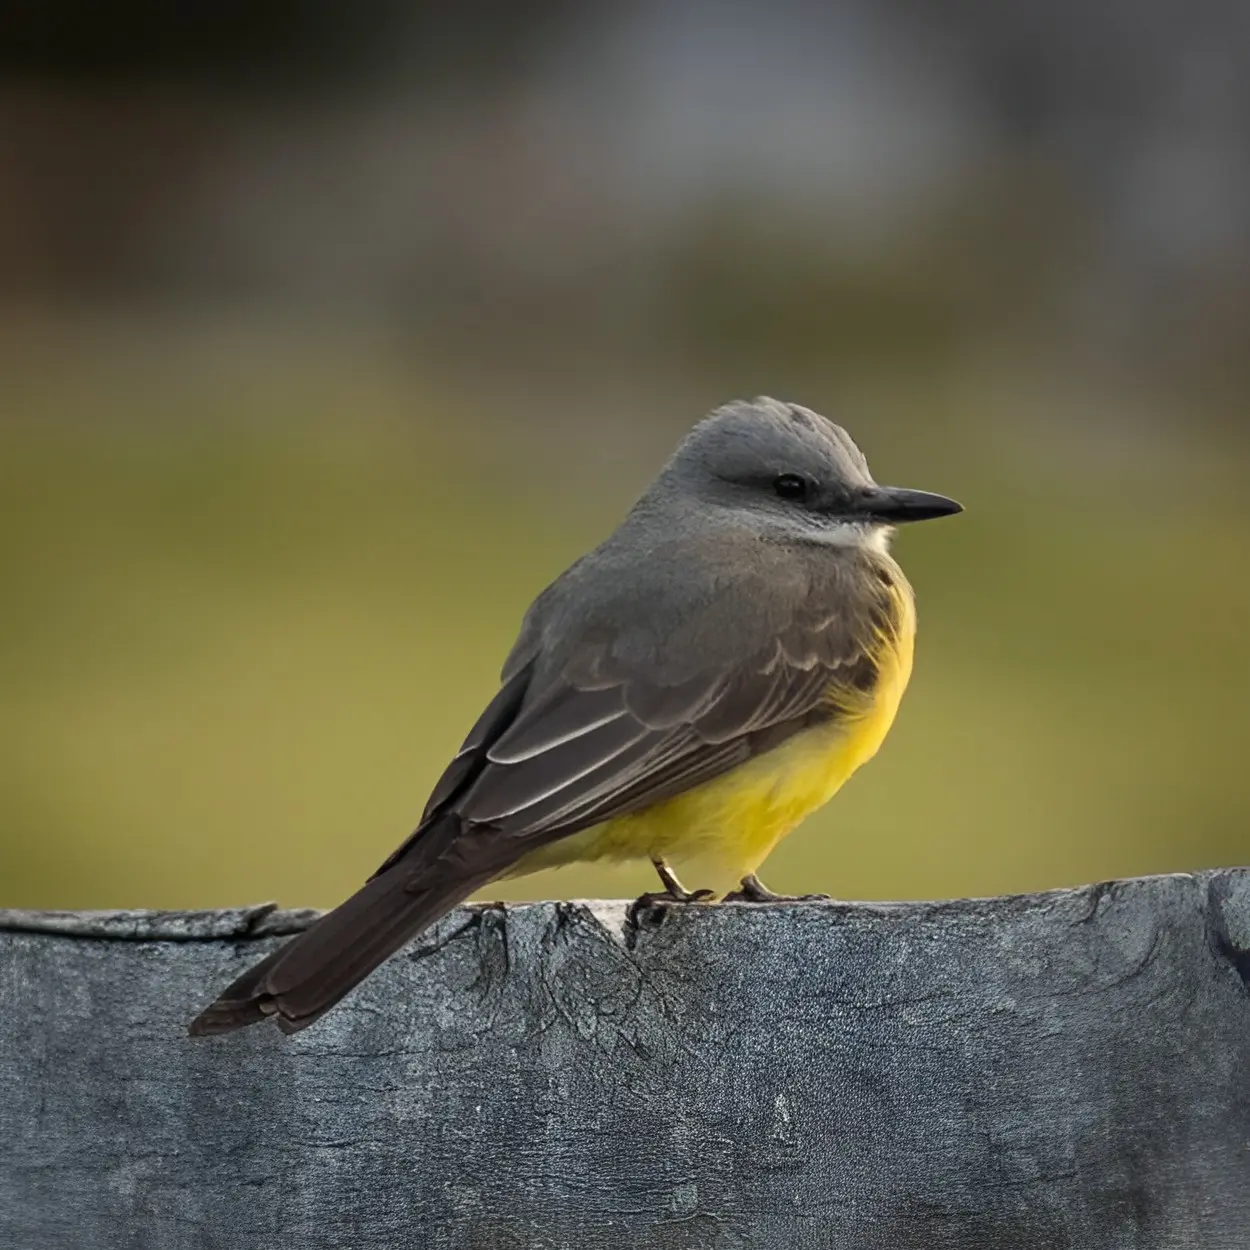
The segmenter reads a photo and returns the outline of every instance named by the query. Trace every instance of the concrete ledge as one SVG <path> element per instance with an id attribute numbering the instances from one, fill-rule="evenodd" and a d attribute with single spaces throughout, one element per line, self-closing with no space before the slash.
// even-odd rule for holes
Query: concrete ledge
<path id="1" fill-rule="evenodd" d="M 1243 1250 L 1250 1245 L 1250 870 L 1230 870 L 1118 882 L 1040 895 L 943 903 L 747 905 L 656 909 L 631 928 L 619 904 L 549 904 L 459 910 L 393 960 L 321 1023 L 291 1039 L 265 1027 L 219 1039 L 188 1039 L 186 1022 L 230 977 L 317 914 L 260 907 L 197 913 L 0 913 L 0 1245 L 18 1250 L 250 1250 L 261 1245 L 411 1250 L 833 1247 L 885 1250 Z"/>

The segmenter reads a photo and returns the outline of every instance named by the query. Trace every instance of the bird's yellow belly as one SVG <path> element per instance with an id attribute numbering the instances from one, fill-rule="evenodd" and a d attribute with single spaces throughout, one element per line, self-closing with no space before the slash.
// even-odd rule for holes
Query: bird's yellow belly
<path id="1" fill-rule="evenodd" d="M 911 673 L 915 629 L 908 611 L 899 636 L 879 659 L 879 677 L 874 691 L 860 706 L 825 724 L 805 730 L 778 747 L 717 778 L 639 812 L 621 816 L 556 842 L 525 858 L 515 871 L 523 873 L 574 862 L 665 858 L 685 873 L 688 888 L 710 887 L 722 893 L 760 865 L 782 837 L 833 796 L 855 771 L 878 751 L 892 724 Z"/>

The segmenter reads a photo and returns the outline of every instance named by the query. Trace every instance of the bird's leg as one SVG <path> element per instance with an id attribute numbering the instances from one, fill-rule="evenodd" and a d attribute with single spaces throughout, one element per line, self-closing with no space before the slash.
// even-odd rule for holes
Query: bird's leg
<path id="1" fill-rule="evenodd" d="M 739 889 L 725 896 L 725 902 L 741 902 L 762 904 L 767 903 L 810 901 L 826 901 L 830 899 L 829 895 L 821 893 L 798 895 L 786 895 L 775 893 L 762 884 L 754 872 L 742 877 Z"/>
<path id="2" fill-rule="evenodd" d="M 665 889 L 665 894 L 676 902 L 693 902 L 714 897 L 715 892 L 709 889 L 690 891 L 685 888 L 667 863 L 663 858 L 652 859 L 653 865 Z"/>
<path id="3" fill-rule="evenodd" d="M 648 908 L 657 903 L 695 903 L 705 901 L 715 897 L 715 890 L 703 889 L 692 891 L 686 889 L 663 858 L 653 858 L 652 862 L 661 881 L 665 888 L 661 891 L 644 893 L 631 906 L 631 913 Z"/>

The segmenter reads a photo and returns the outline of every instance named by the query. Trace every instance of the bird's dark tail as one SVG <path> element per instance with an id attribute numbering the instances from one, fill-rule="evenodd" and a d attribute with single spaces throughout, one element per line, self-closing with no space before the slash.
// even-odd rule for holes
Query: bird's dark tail
<path id="1" fill-rule="evenodd" d="M 494 855 L 473 856 L 470 863 L 457 846 L 435 860 L 415 871 L 409 855 L 388 866 L 342 904 L 316 921 L 310 928 L 244 973 L 189 1025 L 191 1035 L 210 1035 L 228 1032 L 272 1018 L 284 1033 L 296 1032 L 317 1020 L 408 940 L 435 922 L 503 869 L 496 844 Z"/>

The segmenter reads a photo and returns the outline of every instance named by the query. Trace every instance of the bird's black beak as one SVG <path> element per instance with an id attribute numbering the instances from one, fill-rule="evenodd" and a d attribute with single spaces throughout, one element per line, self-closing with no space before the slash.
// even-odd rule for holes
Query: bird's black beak
<path id="1" fill-rule="evenodd" d="M 860 516 L 887 524 L 894 525 L 937 518 L 962 512 L 962 505 L 952 499 L 938 494 L 917 490 L 873 485 L 858 492 L 854 501 L 854 509 Z"/>

